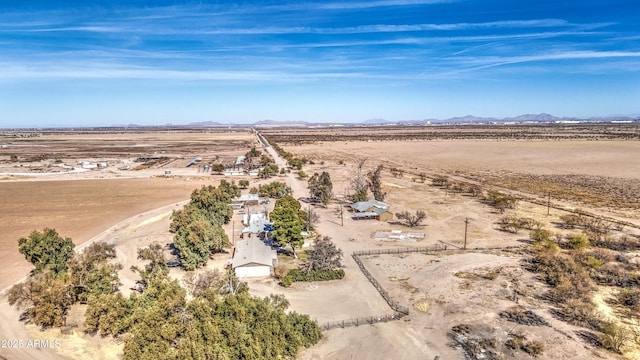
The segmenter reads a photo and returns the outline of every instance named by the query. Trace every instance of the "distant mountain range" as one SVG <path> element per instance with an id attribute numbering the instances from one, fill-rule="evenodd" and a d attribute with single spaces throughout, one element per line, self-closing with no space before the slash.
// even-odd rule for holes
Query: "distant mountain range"
<path id="1" fill-rule="evenodd" d="M 500 124 L 511 123 L 564 123 L 587 122 L 619 122 L 640 121 L 640 115 L 636 116 L 614 116 L 585 118 L 559 117 L 544 113 L 538 114 L 525 114 L 514 117 L 503 118 L 483 117 L 479 117 L 471 115 L 446 119 L 403 120 L 399 121 L 391 121 L 383 119 L 371 119 L 360 122 L 344 123 L 321 123 L 298 121 L 288 121 L 264 120 L 246 125 L 255 126 L 273 127 L 280 126 L 298 126 L 302 127 L 309 126 L 356 126 L 360 125 L 375 126 L 406 125 L 450 124 Z M 193 123 L 188 126 L 196 126 L 201 123 Z"/>
<path id="2" fill-rule="evenodd" d="M 589 122 L 629 122 L 640 121 L 640 115 L 632 116 L 614 116 L 585 118 L 563 117 L 558 117 L 545 113 L 538 114 L 525 114 L 514 117 L 501 118 L 485 117 L 479 117 L 470 115 L 445 119 L 405 120 L 397 121 L 391 121 L 383 119 L 371 119 L 359 122 L 343 123 L 316 122 L 294 121 L 282 121 L 267 119 L 251 123 L 238 124 L 209 121 L 192 122 L 187 124 L 181 125 L 167 124 L 163 126 L 149 126 L 133 124 L 121 125 L 113 125 L 117 127 L 140 128 L 149 127 L 237 127 L 239 128 L 256 126 L 259 127 L 304 127 L 327 126 L 378 126 L 411 125 L 417 126 L 435 124 L 453 124 L 457 125 L 464 124 L 499 124 L 522 123 L 566 123 Z"/>

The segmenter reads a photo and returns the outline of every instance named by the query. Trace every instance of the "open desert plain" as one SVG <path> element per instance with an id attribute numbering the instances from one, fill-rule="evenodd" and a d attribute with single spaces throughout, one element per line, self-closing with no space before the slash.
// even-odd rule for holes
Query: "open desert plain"
<path id="1" fill-rule="evenodd" d="M 154 242 L 167 245 L 174 240 L 169 228 L 172 211 L 182 208 L 194 189 L 227 181 L 249 180 L 251 187 L 276 181 L 287 182 L 296 198 L 309 198 L 308 177 L 326 171 L 331 177 L 333 196 L 325 207 L 302 202 L 302 209 L 319 215 L 307 243 L 312 245 L 318 236 L 329 236 L 342 251 L 345 276 L 340 280 L 295 283 L 284 288 L 275 277 L 247 278 L 250 294 L 261 297 L 280 293 L 289 301 L 289 310 L 308 315 L 323 328 L 321 341 L 297 354 L 300 359 L 640 359 L 640 176 L 640 128 L 635 124 L 499 125 L 225 129 L 115 129 L 44 131 L 5 131 L 0 139 L 0 245 L 0 291 L 0 334 L 3 339 L 59 339 L 59 345 L 49 349 L 0 349 L 0 359 L 117 359 L 122 357 L 123 339 L 84 333 L 84 304 L 73 305 L 67 317 L 68 327 L 43 329 L 20 320 L 20 310 L 9 305 L 6 294 L 12 285 L 28 276 L 33 267 L 18 251 L 18 239 L 48 227 L 73 240 L 79 250 L 91 242 L 102 241 L 116 245 L 122 292 L 128 296 L 137 276 L 129 267 L 140 264 L 135 251 Z M 391 218 L 357 220 L 349 209 L 357 176 L 366 180 L 379 168 L 380 189 Z M 248 175 L 226 176 L 210 169 L 217 164 L 228 167 L 254 147 L 281 168 L 290 169 L 268 179 Z M 234 251 L 231 247 L 213 256 L 204 269 L 223 269 Z M 223 229 L 235 243 L 242 216 L 238 211 Z M 424 220 L 411 226 L 401 217 L 403 213 L 425 212 Z M 299 262 L 286 254 L 280 254 L 279 270 L 296 267 Z M 169 276 L 182 280 L 186 271 L 171 267 Z M 273 200 L 263 208 L 273 209 Z"/>

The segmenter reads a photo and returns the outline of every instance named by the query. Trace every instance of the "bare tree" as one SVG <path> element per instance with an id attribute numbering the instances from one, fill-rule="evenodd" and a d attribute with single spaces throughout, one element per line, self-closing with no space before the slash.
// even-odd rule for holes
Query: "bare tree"
<path id="1" fill-rule="evenodd" d="M 313 228 L 318 222 L 320 218 L 319 214 L 318 213 L 315 208 L 311 207 L 308 207 L 306 213 L 306 218 L 305 220 L 307 224 L 307 230 L 308 232 L 309 228 Z"/>
<path id="2" fill-rule="evenodd" d="M 363 167 L 366 160 L 362 160 L 358 165 L 355 176 L 351 181 L 351 187 L 353 191 L 352 197 L 353 201 L 365 201 L 368 199 L 367 192 L 368 186 L 367 181 L 363 173 Z"/>
<path id="3" fill-rule="evenodd" d="M 396 214 L 396 217 L 400 220 L 404 221 L 405 224 L 410 227 L 415 227 L 421 224 L 426 218 L 426 214 L 425 212 L 421 210 L 417 210 L 415 214 L 411 214 L 409 211 L 405 211 Z"/>
<path id="4" fill-rule="evenodd" d="M 324 237 L 317 239 L 312 250 L 308 252 L 308 257 L 301 267 L 303 271 L 318 270 L 326 270 L 340 268 L 342 265 L 342 258 L 343 254 L 341 249 L 338 249 L 329 236 L 324 236 Z"/>
<path id="5" fill-rule="evenodd" d="M 188 290 L 192 296 L 197 297 L 204 296 L 208 290 L 212 290 L 218 293 L 223 286 L 225 281 L 224 276 L 218 269 L 213 270 L 207 270 L 201 273 L 189 272 L 186 274 L 183 280 Z"/>

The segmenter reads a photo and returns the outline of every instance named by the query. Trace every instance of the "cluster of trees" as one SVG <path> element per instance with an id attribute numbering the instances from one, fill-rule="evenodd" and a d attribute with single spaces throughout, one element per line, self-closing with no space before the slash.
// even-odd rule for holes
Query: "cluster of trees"
<path id="1" fill-rule="evenodd" d="M 503 213 L 507 209 L 514 209 L 517 203 L 517 198 L 511 195 L 508 195 L 496 190 L 488 190 L 483 200 L 488 204 L 493 207 L 501 213 Z"/>
<path id="2" fill-rule="evenodd" d="M 224 273 L 210 271 L 187 277 L 185 282 L 192 298 L 187 300 L 187 291 L 176 280 L 168 278 L 163 259 L 156 259 L 158 245 L 154 248 L 141 249 L 138 254 L 143 258 L 151 258 L 150 262 L 140 274 L 149 281 L 142 294 L 133 293 L 128 299 L 118 293 L 91 298 L 86 315 L 88 332 L 116 336 L 126 334 L 123 359 L 259 359 L 294 358 L 300 348 L 310 346 L 318 342 L 322 336 L 317 323 L 296 312 L 285 313 L 289 303 L 282 295 L 272 295 L 262 299 L 250 296 L 246 284 L 238 281 L 231 271 Z"/>
<path id="3" fill-rule="evenodd" d="M 539 221 L 532 218 L 520 217 L 513 215 L 511 216 L 505 216 L 499 219 L 497 223 L 500 229 L 500 230 L 513 233 L 517 233 L 523 229 L 533 230 L 542 228 L 542 223 Z"/>
<path id="4" fill-rule="evenodd" d="M 10 290 L 8 296 L 9 303 L 24 311 L 24 317 L 29 321 L 44 328 L 64 325 L 69 308 L 76 302 L 85 302 L 92 297 L 116 292 L 120 284 L 117 272 L 121 269 L 121 265 L 110 261 L 116 256 L 114 246 L 103 243 L 93 243 L 81 253 L 75 254 L 72 240 L 61 236 L 53 229 L 45 228 L 42 232 L 34 231 L 26 238 L 19 239 L 19 250 L 35 267 L 33 275 L 24 282 L 14 285 Z"/>
<path id="5" fill-rule="evenodd" d="M 333 187 L 329 173 L 324 170 L 321 174 L 315 173 L 312 176 L 308 181 L 308 187 L 310 194 L 312 198 L 316 199 L 326 206 L 333 196 Z"/>
<path id="6" fill-rule="evenodd" d="M 269 214 L 275 230 L 271 233 L 278 245 L 282 247 L 287 245 L 291 246 L 295 258 L 298 258 L 294 248 L 303 246 L 304 240 L 302 233 L 307 226 L 307 221 L 308 217 L 305 211 L 302 210 L 300 202 L 291 196 L 288 195 L 277 200 L 275 204 L 274 210 Z"/>
<path id="7" fill-rule="evenodd" d="M 244 166 L 247 170 L 251 170 L 257 168 L 261 166 L 266 166 L 273 162 L 270 156 L 266 154 L 262 154 L 261 150 L 257 150 L 254 145 L 245 155 Z"/>
<path id="8" fill-rule="evenodd" d="M 302 167 L 310 161 L 306 158 L 300 158 L 296 157 L 292 154 L 283 149 L 276 143 L 270 141 L 271 145 L 282 158 L 286 160 L 289 166 L 297 170 L 302 170 Z"/>
<path id="9" fill-rule="evenodd" d="M 170 231 L 175 234 L 174 239 L 174 245 L 177 250 L 181 266 L 186 270 L 193 270 L 206 264 L 211 254 L 222 251 L 226 247 L 230 245 L 228 237 L 221 226 L 228 223 L 233 215 L 233 211 L 229 204 L 233 198 L 240 195 L 240 190 L 235 184 L 222 180 L 218 187 L 210 185 L 194 190 L 191 195 L 191 201 L 180 210 L 174 211 L 171 218 Z"/>
<path id="10" fill-rule="evenodd" d="M 278 166 L 275 164 L 268 164 L 263 167 L 258 173 L 258 177 L 264 179 L 272 177 L 277 175 L 279 170 Z"/>
<path id="11" fill-rule="evenodd" d="M 255 188 L 250 191 L 252 193 L 258 193 L 262 197 L 276 198 L 276 199 L 284 197 L 292 194 L 292 189 L 284 182 L 276 181 L 267 184 L 261 185 L 256 189 Z"/>
<path id="12" fill-rule="evenodd" d="M 354 192 L 351 196 L 353 202 L 368 201 L 368 191 L 370 190 L 373 195 L 375 200 L 383 201 L 387 194 L 388 193 L 382 191 L 382 182 L 381 178 L 383 167 L 382 165 L 378 165 L 375 170 L 367 172 L 366 177 L 363 172 L 364 161 L 361 161 L 358 165 L 355 176 L 351 181 L 351 186 Z"/>

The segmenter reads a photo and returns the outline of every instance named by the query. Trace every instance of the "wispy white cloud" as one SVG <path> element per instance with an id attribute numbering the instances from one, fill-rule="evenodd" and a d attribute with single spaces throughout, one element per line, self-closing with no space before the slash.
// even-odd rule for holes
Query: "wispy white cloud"
<path id="1" fill-rule="evenodd" d="M 120 21 L 111 23 L 103 21 L 99 24 L 93 24 L 74 26 L 32 26 L 26 25 L 21 27 L 13 26 L 3 30 L 14 32 L 59 32 L 70 31 L 108 33 L 129 33 L 167 35 L 247 35 L 280 34 L 354 34 L 377 33 L 417 32 L 432 31 L 457 31 L 483 29 L 500 29 L 562 27 L 567 27 L 583 29 L 587 28 L 591 29 L 605 27 L 610 23 L 579 24 L 581 25 L 572 24 L 562 19 L 538 19 L 536 20 L 518 20 L 472 23 L 451 23 L 439 24 L 435 23 L 394 25 L 390 24 L 379 24 L 348 27 L 318 27 L 296 26 L 287 27 L 275 26 L 243 27 L 213 27 L 199 23 L 159 24 L 155 22 L 127 24 Z"/>
<path id="2" fill-rule="evenodd" d="M 589 60 L 626 58 L 640 58 L 640 52 L 634 51 L 563 51 L 560 52 L 519 56 L 494 56 L 459 58 L 455 60 L 457 65 L 452 66 L 451 72 L 446 72 L 450 75 L 462 73 L 470 73 L 488 69 L 518 64 L 547 62 L 552 61 Z M 616 70 L 626 72 L 637 70 L 622 67 Z M 574 72 L 580 72 L 581 66 L 573 64 Z M 558 71 L 554 68 L 548 68 L 547 71 Z M 606 67 L 610 70 L 612 68 Z"/>
<path id="3" fill-rule="evenodd" d="M 444 3 L 460 2 L 455 0 L 381 0 L 377 1 L 352 1 L 336 2 L 316 3 L 309 6 L 318 9 L 359 9 L 379 7 L 388 7 L 392 6 L 394 7 L 405 6 L 424 5 Z"/>
<path id="4" fill-rule="evenodd" d="M 274 70 L 270 71 L 250 70 L 181 70 L 154 68 L 139 66 L 104 64 L 88 64 L 81 63 L 73 64 L 69 63 L 62 66 L 54 66 L 50 64 L 38 66 L 9 63 L 0 63 L 0 82 L 23 80 L 87 80 L 91 79 L 128 80 L 162 80 L 185 81 L 259 81 L 276 82 L 305 81 L 330 78 L 338 79 L 351 78 L 364 78 L 367 74 L 350 71 L 339 72 L 341 71 L 290 72 Z"/>

